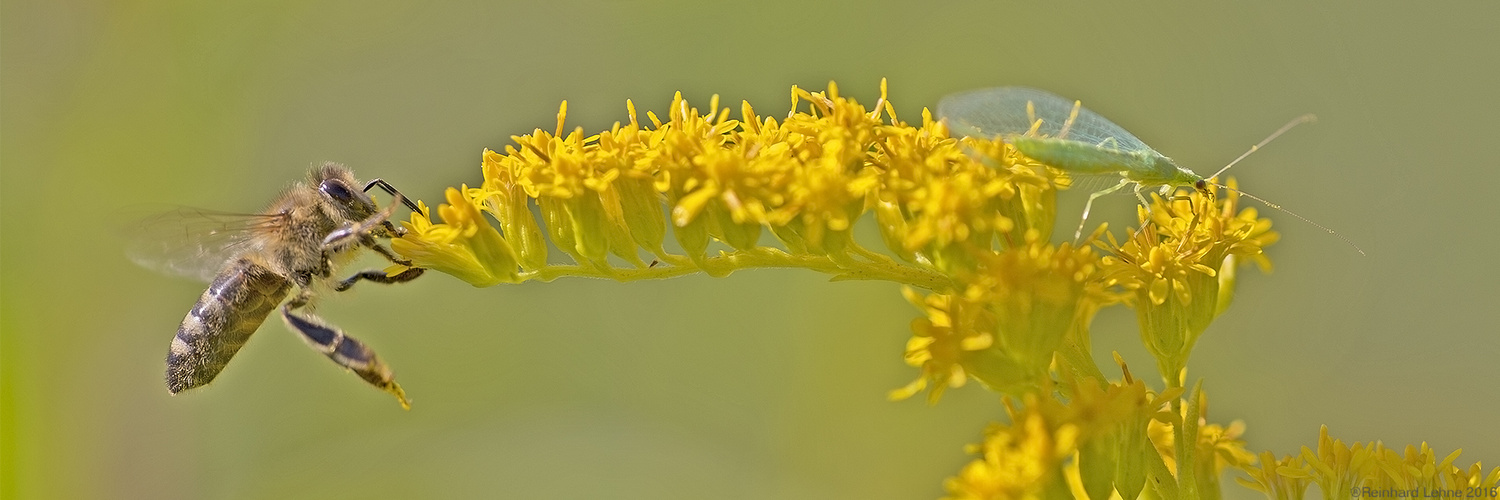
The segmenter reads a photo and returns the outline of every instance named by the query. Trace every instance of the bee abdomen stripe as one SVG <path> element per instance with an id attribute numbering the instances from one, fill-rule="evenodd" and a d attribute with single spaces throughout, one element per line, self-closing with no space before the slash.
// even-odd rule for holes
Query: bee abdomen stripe
<path id="1" fill-rule="evenodd" d="M 166 383 L 170 392 L 174 393 L 206 384 L 214 378 L 245 343 L 278 303 L 286 296 L 290 286 L 285 280 L 259 265 L 242 259 L 216 277 L 213 283 L 185 317 L 172 341 L 167 358 Z"/>

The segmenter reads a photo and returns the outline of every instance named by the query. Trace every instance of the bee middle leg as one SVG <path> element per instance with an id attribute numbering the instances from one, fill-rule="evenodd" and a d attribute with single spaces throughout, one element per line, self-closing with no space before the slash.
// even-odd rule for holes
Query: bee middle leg
<path id="1" fill-rule="evenodd" d="M 389 275 L 383 270 L 368 270 L 362 271 L 342 280 L 335 284 L 334 291 L 345 291 L 349 289 L 361 280 L 366 280 L 379 283 L 388 284 L 408 282 L 421 276 L 425 272 L 424 268 L 411 267 L 412 262 L 398 257 L 393 251 L 370 236 L 367 234 L 360 236 L 359 243 L 374 250 L 384 258 L 393 263 L 408 267 L 407 269 L 394 275 Z"/>
<path id="2" fill-rule="evenodd" d="M 370 270 L 362 271 L 340 281 L 333 286 L 334 291 L 345 291 L 349 289 L 361 280 L 365 280 L 385 284 L 401 283 L 411 281 L 422 275 L 425 270 L 424 268 L 409 268 L 400 273 L 393 275 L 388 275 L 384 270 Z"/>
<path id="3" fill-rule="evenodd" d="M 410 404 L 399 384 L 395 382 L 392 371 L 376 354 L 374 350 L 355 338 L 348 336 L 339 328 L 328 324 L 310 314 L 294 312 L 307 304 L 311 299 L 311 289 L 303 288 L 297 297 L 282 306 L 282 316 L 287 325 L 301 336 L 307 344 L 339 365 L 348 369 L 370 384 L 395 396 L 403 407 L 409 410 Z"/>
<path id="4" fill-rule="evenodd" d="M 359 241 L 361 244 L 373 250 L 384 258 L 393 263 L 409 267 L 412 267 L 412 262 L 408 260 L 402 259 L 398 256 L 389 248 L 381 244 L 372 237 L 367 235 Z"/>

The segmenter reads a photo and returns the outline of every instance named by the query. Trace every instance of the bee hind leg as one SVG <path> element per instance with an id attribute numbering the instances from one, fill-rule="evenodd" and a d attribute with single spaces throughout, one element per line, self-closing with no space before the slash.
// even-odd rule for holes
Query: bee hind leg
<path id="1" fill-rule="evenodd" d="M 405 410 L 410 408 L 410 403 L 401 387 L 395 381 L 392 371 L 376 354 L 374 350 L 355 338 L 347 336 L 341 329 L 325 323 L 315 316 L 300 314 L 293 311 L 307 304 L 311 294 L 305 292 L 282 307 L 282 316 L 287 325 L 301 336 L 308 345 L 341 366 L 350 370 L 370 384 L 395 396 Z"/>

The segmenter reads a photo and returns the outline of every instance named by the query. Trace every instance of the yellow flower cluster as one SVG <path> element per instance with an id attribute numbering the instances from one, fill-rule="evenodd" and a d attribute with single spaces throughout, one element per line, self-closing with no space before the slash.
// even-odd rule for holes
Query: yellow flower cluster
<path id="1" fill-rule="evenodd" d="M 1028 244 L 1025 234 L 1050 234 L 1055 175 L 998 140 L 954 139 L 925 111 L 919 127 L 899 121 L 884 94 L 873 110 L 842 96 L 832 83 L 826 93 L 792 88 L 793 112 L 783 120 L 759 115 L 744 102 L 737 120 L 713 98 L 708 114 L 701 113 L 676 95 L 665 120 L 650 112 L 643 119 L 627 101 L 629 121 L 596 135 L 565 130 L 566 102 L 559 111 L 557 129 L 519 136 L 502 152 L 484 151 L 481 187 L 450 192 L 437 224 L 425 212 L 413 214 L 405 242 L 396 249 L 419 266 L 444 271 L 477 286 L 573 275 L 635 280 L 704 272 L 717 276 L 748 267 L 805 267 L 835 274 L 839 279 L 888 279 L 930 290 L 955 291 L 954 275 L 976 269 L 980 256 L 994 248 Z M 871 211 L 889 252 L 871 252 L 852 240 L 852 223 Z M 479 212 L 489 213 L 500 237 L 475 232 Z M 548 239 L 575 263 L 563 266 L 548 262 Z M 681 254 L 664 248 L 668 223 Z M 765 246 L 762 233 L 769 232 L 782 248 Z M 467 249 L 470 242 L 498 248 Z"/>

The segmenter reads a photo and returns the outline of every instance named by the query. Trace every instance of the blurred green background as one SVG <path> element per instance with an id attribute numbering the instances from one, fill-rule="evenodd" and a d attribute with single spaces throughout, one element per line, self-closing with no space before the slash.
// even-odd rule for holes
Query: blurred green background
<path id="1" fill-rule="evenodd" d="M 915 311 L 886 283 L 831 283 L 809 272 L 764 271 L 633 284 L 577 280 L 475 289 L 442 274 L 397 287 L 370 286 L 326 302 L 320 313 L 376 347 L 416 401 L 410 413 L 311 351 L 272 318 L 213 385 L 171 398 L 160 381 L 168 342 L 204 285 L 149 273 L 126 260 L 117 215 L 151 202 L 255 211 L 315 162 L 337 160 L 434 204 L 445 186 L 478 182 L 481 148 L 504 148 L 511 135 L 553 126 L 558 101 L 569 100 L 570 123 L 595 131 L 625 117 L 624 100 L 660 113 L 677 89 L 700 107 L 716 92 L 731 106 L 748 99 L 764 115 L 785 113 L 791 84 L 820 90 L 833 78 L 847 94 L 873 103 L 886 76 L 899 114 L 911 121 L 946 92 L 996 85 L 1029 84 L 1076 98 L 1202 174 L 1212 171 L 1295 115 L 1320 116 L 1235 168 L 1243 187 L 1340 231 L 1371 254 L 1362 258 L 1336 238 L 1273 212 L 1285 240 L 1271 249 L 1275 274 L 1245 273 L 1235 305 L 1201 340 L 1191 365 L 1212 395 L 1212 421 L 1248 420 L 1250 449 L 1288 453 L 1315 443 L 1319 424 L 1346 441 L 1428 442 L 1444 453 L 1463 446 L 1462 462 L 1500 463 L 1495 380 L 1500 380 L 1495 219 L 1500 100 L 1500 6 L 1492 2 L 1141 7 L 1125 3 L 1041 7 L 984 2 L 696 2 L 371 4 L 366 2 L 22 2 L 3 2 L 2 170 L 3 490 L 6 498 L 932 498 L 967 459 L 961 448 L 1004 413 L 996 395 L 973 386 L 949 393 L 939 405 L 885 402 L 884 393 L 916 376 L 899 358 Z M 1094 324 L 1096 356 L 1120 349 L 1139 374 L 1153 371 L 1128 310 L 1115 307 Z M 1129 196 L 1101 201 L 1101 220 L 1123 221 L 1134 210 Z M 1060 220 L 1076 217 L 1083 195 L 1070 192 Z"/>

